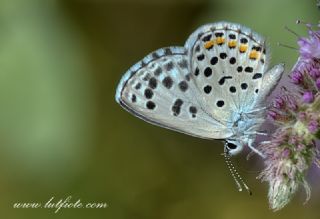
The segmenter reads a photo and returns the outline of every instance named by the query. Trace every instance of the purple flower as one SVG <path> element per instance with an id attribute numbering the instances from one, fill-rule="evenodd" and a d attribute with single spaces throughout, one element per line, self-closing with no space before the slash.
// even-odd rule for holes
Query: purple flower
<path id="1" fill-rule="evenodd" d="M 277 96 L 274 101 L 274 103 L 273 103 L 275 108 L 279 109 L 283 108 L 285 104 L 283 99 L 281 97 Z"/>
<path id="2" fill-rule="evenodd" d="M 301 38 L 298 40 L 298 44 L 300 47 L 300 54 L 302 58 L 307 59 L 314 59 L 312 58 L 320 59 L 320 45 L 319 32 L 313 32 L 313 30 L 310 34 L 309 38 Z"/>
<path id="3" fill-rule="evenodd" d="M 319 125 L 317 121 L 315 120 L 313 120 L 309 122 L 308 126 L 308 130 L 312 133 L 316 133 L 318 131 Z"/>
<path id="4" fill-rule="evenodd" d="M 298 118 L 300 121 L 304 121 L 305 120 L 307 116 L 305 112 L 299 112 L 298 117 Z"/>
<path id="5" fill-rule="evenodd" d="M 275 120 L 276 120 L 277 116 L 277 113 L 273 111 L 268 111 L 267 115 L 270 119 Z"/>
<path id="6" fill-rule="evenodd" d="M 287 159 L 290 155 L 290 149 L 287 148 L 283 150 L 282 153 L 283 158 Z"/>
<path id="7" fill-rule="evenodd" d="M 275 211 L 279 210 L 289 203 L 301 184 L 304 187 L 307 195 L 306 200 L 309 200 L 311 195 L 310 188 L 304 177 L 303 177 L 310 166 L 316 154 L 316 148 L 313 140 L 306 142 L 304 138 L 294 133 L 293 129 L 280 129 L 274 135 L 270 143 L 266 146 L 261 147 L 262 152 L 267 156 L 265 163 L 265 168 L 258 177 L 263 181 L 267 181 L 269 184 L 269 191 L 268 195 L 270 208 Z"/>
<path id="8" fill-rule="evenodd" d="M 315 141 L 319 139 L 320 125 L 320 31 L 313 31 L 309 25 L 309 36 L 298 40 L 300 56 L 290 74 L 293 91 L 283 88 L 280 93 L 273 101 L 272 105 L 267 114 L 278 128 L 274 132 L 271 137 L 268 144 L 262 144 L 259 146 L 262 153 L 266 156 L 264 169 L 259 176 L 260 179 L 269 183 L 269 191 L 268 195 L 270 207 L 275 211 L 279 210 L 289 203 L 300 186 L 304 186 L 307 196 L 306 201 L 309 200 L 311 193 L 310 188 L 305 178 L 306 173 L 313 162 L 320 163 L 319 158 L 320 151 L 316 146 Z"/>
<path id="9" fill-rule="evenodd" d="M 292 71 L 291 78 L 292 82 L 295 84 L 299 84 L 303 81 L 303 77 L 301 72 L 299 71 L 294 71 L 293 73 Z"/>
<path id="10" fill-rule="evenodd" d="M 316 86 L 319 90 L 320 88 L 320 79 L 319 77 L 316 81 Z"/>
<path id="11" fill-rule="evenodd" d="M 296 111 L 298 108 L 298 103 L 294 96 L 288 95 L 286 97 L 287 105 L 290 110 Z"/>
<path id="12" fill-rule="evenodd" d="M 317 79 L 320 75 L 320 69 L 318 68 L 313 68 L 309 71 L 309 74 L 313 79 Z"/>
<path id="13" fill-rule="evenodd" d="M 312 103 L 314 99 L 314 96 L 312 92 L 310 91 L 308 91 L 304 93 L 303 96 L 303 101 L 306 103 Z"/>

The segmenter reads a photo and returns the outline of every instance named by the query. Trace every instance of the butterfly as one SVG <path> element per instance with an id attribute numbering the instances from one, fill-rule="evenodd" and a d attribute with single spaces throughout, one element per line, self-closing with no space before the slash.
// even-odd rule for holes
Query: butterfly
<path id="1" fill-rule="evenodd" d="M 200 138 L 211 139 L 221 139 L 225 140 L 224 148 L 226 153 L 231 156 L 238 154 L 246 145 L 259 155 L 264 155 L 252 145 L 257 134 L 264 134 L 258 131 L 265 118 L 265 102 L 266 98 L 278 83 L 284 70 L 284 64 L 279 64 L 268 70 L 269 56 L 269 50 L 263 37 L 243 25 L 227 22 L 218 22 L 201 26 L 190 35 L 183 47 L 172 47 L 162 48 L 151 53 L 130 68 L 123 76 L 117 88 L 115 98 L 122 107 L 134 115 L 150 123 Z"/>

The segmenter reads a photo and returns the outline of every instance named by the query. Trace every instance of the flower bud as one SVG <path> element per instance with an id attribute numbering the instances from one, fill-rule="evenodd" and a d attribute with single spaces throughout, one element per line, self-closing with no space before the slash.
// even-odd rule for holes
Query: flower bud
<path id="1" fill-rule="evenodd" d="M 316 133 L 319 127 L 319 125 L 317 121 L 315 120 L 313 120 L 309 122 L 308 126 L 308 130 L 312 133 L 314 133 L 312 134 Z"/>
<path id="2" fill-rule="evenodd" d="M 308 91 L 304 93 L 303 96 L 303 101 L 306 103 L 312 103 L 314 100 L 314 96 L 312 92 L 310 91 Z"/>
<path id="3" fill-rule="evenodd" d="M 298 84 L 302 83 L 303 79 L 302 73 L 298 71 L 294 71 L 293 73 L 292 71 L 291 78 L 291 79 L 294 84 Z"/>
<path id="4" fill-rule="evenodd" d="M 316 86 L 319 90 L 320 88 L 320 79 L 319 77 L 316 81 Z"/>

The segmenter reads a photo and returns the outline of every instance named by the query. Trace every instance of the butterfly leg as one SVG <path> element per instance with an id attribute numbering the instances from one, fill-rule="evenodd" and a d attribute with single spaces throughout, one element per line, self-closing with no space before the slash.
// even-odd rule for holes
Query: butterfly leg
<path id="1" fill-rule="evenodd" d="M 250 151 L 246 157 L 247 161 L 248 160 L 253 156 L 255 152 L 254 151 Z M 270 144 L 272 142 L 268 140 L 264 141 L 259 142 L 260 147 L 262 145 Z"/>
<path id="2" fill-rule="evenodd" d="M 248 160 L 256 153 L 253 151 L 251 151 L 247 154 L 246 159 Z"/>
<path id="3" fill-rule="evenodd" d="M 262 141 L 258 144 L 262 145 L 269 144 L 272 142 L 268 140 L 266 141 Z"/>
<path id="4" fill-rule="evenodd" d="M 251 131 L 247 132 L 244 132 L 245 135 L 260 135 L 267 136 L 269 135 L 265 132 L 257 131 Z"/>
<path id="5" fill-rule="evenodd" d="M 252 143 L 253 145 L 253 140 L 251 139 L 249 139 L 248 143 L 248 147 L 254 152 L 263 158 L 267 158 L 266 157 L 264 154 L 254 147 L 253 147 Z"/>
<path id="6" fill-rule="evenodd" d="M 251 114 L 257 112 L 262 111 L 268 108 L 266 107 L 259 107 L 261 108 L 257 108 L 250 111 L 246 112 L 246 114 Z"/>

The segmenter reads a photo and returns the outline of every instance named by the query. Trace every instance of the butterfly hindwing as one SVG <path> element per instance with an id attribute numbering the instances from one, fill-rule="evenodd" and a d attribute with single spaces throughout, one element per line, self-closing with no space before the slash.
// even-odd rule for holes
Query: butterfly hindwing
<path id="1" fill-rule="evenodd" d="M 187 51 L 181 47 L 171 47 L 158 50 L 145 57 L 142 61 L 133 66 L 124 76 L 119 85 L 117 90 L 116 99 L 122 106 L 135 115 L 151 123 L 198 137 L 207 138 L 224 138 L 231 134 L 224 126 L 209 115 L 202 104 L 201 95 L 195 86 L 193 77 L 190 73 L 190 67 Z"/>
<path id="2" fill-rule="evenodd" d="M 213 118 L 207 113 L 204 105 L 202 104 L 201 95 L 195 86 L 193 77 L 190 73 L 190 65 L 186 49 L 182 47 L 171 47 L 158 50 L 150 54 L 131 68 L 123 77 L 117 89 L 116 100 L 126 109 L 135 115 L 151 123 L 191 135 L 203 138 L 217 139 L 226 137 L 232 135 L 224 126 Z"/>

